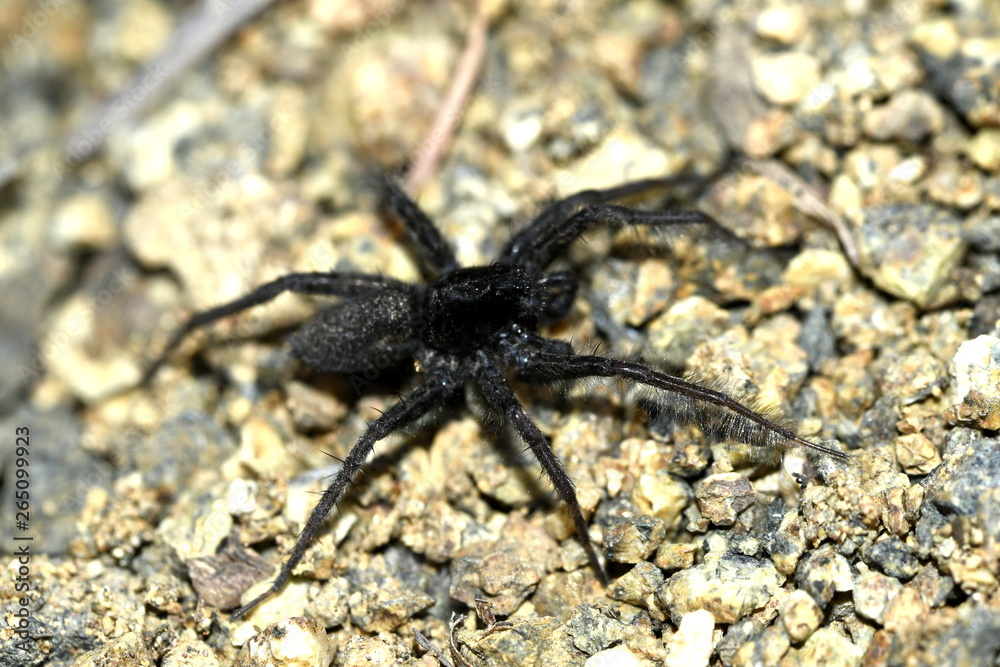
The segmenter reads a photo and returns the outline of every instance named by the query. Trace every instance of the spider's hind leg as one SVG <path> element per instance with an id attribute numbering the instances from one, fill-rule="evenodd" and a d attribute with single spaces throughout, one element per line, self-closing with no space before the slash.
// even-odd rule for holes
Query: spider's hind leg
<path id="1" fill-rule="evenodd" d="M 285 291 L 306 294 L 345 296 L 359 296 L 402 285 L 399 281 L 360 273 L 328 272 L 287 274 L 261 286 L 244 296 L 228 303 L 196 313 L 174 332 L 163 351 L 149 366 L 143 375 L 140 384 L 147 385 L 172 352 L 189 333 L 198 328 L 272 300 Z"/>
<path id="2" fill-rule="evenodd" d="M 528 415 L 508 385 L 503 375 L 500 359 L 481 351 L 476 370 L 476 378 L 486 401 L 510 422 L 531 450 L 570 512 L 580 541 L 585 549 L 594 568 L 605 586 L 610 582 L 600 562 L 597 553 L 589 538 L 588 525 L 576 494 L 574 484 L 543 434 Z"/>
<path id="3" fill-rule="evenodd" d="M 342 466 L 310 515 L 274 581 L 262 594 L 232 612 L 231 619 L 237 619 L 283 588 L 319 532 L 323 527 L 333 508 L 356 473 L 371 455 L 375 443 L 403 427 L 414 422 L 447 399 L 459 386 L 459 380 L 454 371 L 446 369 L 436 372 L 428 372 L 428 379 L 374 420 L 356 442 L 343 461 Z"/>

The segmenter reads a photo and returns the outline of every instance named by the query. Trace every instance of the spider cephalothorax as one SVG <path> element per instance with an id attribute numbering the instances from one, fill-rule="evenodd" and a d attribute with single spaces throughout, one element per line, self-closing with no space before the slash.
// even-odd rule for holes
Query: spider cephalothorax
<path id="1" fill-rule="evenodd" d="M 841 459 L 844 454 L 803 439 L 771 418 L 720 391 L 654 370 L 640 363 L 596 355 L 579 355 L 565 342 L 546 338 L 536 332 L 539 325 L 568 315 L 578 286 L 573 273 L 545 270 L 571 243 L 598 222 L 612 226 L 717 225 L 709 216 L 693 210 L 644 211 L 605 203 L 683 179 L 637 181 L 606 190 L 587 190 L 550 205 L 524 229 L 516 233 L 491 265 L 463 269 L 431 220 L 394 184 L 387 181 L 385 203 L 408 229 L 429 285 L 416 285 L 376 275 L 348 272 L 293 273 L 279 278 L 230 303 L 196 314 L 174 334 L 162 356 L 147 370 L 146 381 L 186 334 L 198 327 L 273 299 L 284 291 L 342 297 L 341 303 L 322 311 L 290 338 L 293 354 L 319 371 L 351 374 L 391 362 L 416 359 L 419 369 L 416 386 L 370 425 L 344 459 L 342 467 L 317 504 L 270 589 L 234 612 L 237 618 L 283 587 L 352 478 L 371 453 L 375 442 L 428 413 L 470 382 L 476 384 L 489 407 L 509 422 L 531 450 L 570 511 L 580 539 L 600 576 L 606 578 L 587 534 L 587 525 L 572 483 L 549 444 L 507 384 L 507 372 L 515 373 L 523 380 L 540 383 L 573 380 L 586 377 L 617 377 L 665 394 L 662 403 L 680 417 L 695 420 L 706 432 L 763 446 L 792 442 Z"/>

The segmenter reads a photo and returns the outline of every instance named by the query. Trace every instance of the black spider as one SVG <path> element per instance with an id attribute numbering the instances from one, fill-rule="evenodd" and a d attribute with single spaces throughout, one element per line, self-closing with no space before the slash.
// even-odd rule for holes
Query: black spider
<path id="1" fill-rule="evenodd" d="M 451 249 L 431 221 L 403 191 L 387 180 L 385 202 L 410 233 L 424 272 L 431 279 L 428 285 L 410 284 L 382 276 L 350 272 L 291 273 L 277 279 L 232 302 L 194 315 L 172 336 L 165 350 L 143 377 L 147 382 L 185 335 L 196 328 L 270 300 L 285 291 L 343 297 L 343 302 L 324 310 L 297 331 L 289 341 L 294 355 L 319 371 L 349 374 L 385 366 L 385 361 L 417 360 L 419 384 L 371 424 L 343 460 L 343 465 L 313 511 L 273 584 L 266 592 L 232 613 L 238 618 L 282 588 L 327 519 L 347 485 L 372 452 L 375 443 L 437 407 L 472 380 L 490 407 L 509 421 L 534 454 L 571 513 L 579 537 L 602 580 L 608 582 L 587 532 L 587 524 L 571 481 L 543 435 L 510 389 L 505 370 L 514 370 L 524 380 L 539 383 L 612 376 L 670 393 L 662 404 L 681 418 L 697 422 L 708 434 L 764 446 L 793 442 L 843 460 L 845 454 L 802 439 L 758 408 L 751 408 L 720 391 L 654 370 L 642 364 L 595 355 L 574 354 L 570 344 L 540 336 L 538 326 L 560 320 L 569 313 L 579 284 L 571 272 L 545 270 L 570 244 L 598 222 L 614 226 L 640 225 L 657 226 L 695 223 L 717 225 L 707 214 L 688 210 L 644 211 L 605 203 L 657 187 L 675 185 L 686 178 L 643 180 L 604 190 L 586 190 L 548 206 L 527 227 L 514 235 L 492 265 L 460 268 Z"/>

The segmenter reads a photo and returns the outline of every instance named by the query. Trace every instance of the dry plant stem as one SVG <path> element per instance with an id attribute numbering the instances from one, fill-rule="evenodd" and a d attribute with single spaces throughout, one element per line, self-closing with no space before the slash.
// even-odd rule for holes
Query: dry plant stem
<path id="1" fill-rule="evenodd" d="M 445 100 L 438 112 L 428 137 L 420 146 L 411 167 L 404 180 L 404 189 L 411 194 L 415 194 L 434 175 L 438 164 L 449 144 L 460 119 L 462 107 L 472 90 L 481 68 L 486 46 L 487 18 L 482 2 L 476 2 L 476 11 L 469 29 L 466 45 L 459 62 L 451 87 Z"/>
<path id="2" fill-rule="evenodd" d="M 859 268 L 859 255 L 853 235 L 844 218 L 823 201 L 821 197 L 806 183 L 785 165 L 775 160 L 759 161 L 752 162 L 758 172 L 789 191 L 794 197 L 793 204 L 800 212 L 825 222 L 834 229 L 849 260 L 855 268 Z"/>
<path id="3" fill-rule="evenodd" d="M 424 635 L 418 630 L 414 628 L 413 632 L 416 643 L 438 660 L 439 664 L 443 667 L 453 667 L 452 663 L 448 660 L 438 648 Z"/>
<path id="4" fill-rule="evenodd" d="M 129 82 L 119 90 L 78 128 L 64 148 L 67 158 L 80 162 L 100 150 L 110 132 L 128 118 L 141 114 L 156 103 L 179 78 L 233 35 L 241 26 L 272 4 L 275 0 L 241 0 L 237 2 L 218 3 L 211 0 L 202 0 L 185 15 L 165 48 L 157 57 L 145 64 Z M 139 91 L 146 93 L 140 102 L 133 102 L 133 93 Z M 124 107 L 131 110 L 123 117 L 119 110 Z"/>

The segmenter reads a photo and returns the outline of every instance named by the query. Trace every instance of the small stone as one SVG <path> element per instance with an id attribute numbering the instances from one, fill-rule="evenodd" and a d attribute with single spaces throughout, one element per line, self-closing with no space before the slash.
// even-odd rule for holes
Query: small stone
<path id="1" fill-rule="evenodd" d="M 778 665 L 780 660 L 787 652 L 790 647 L 790 639 L 781 625 L 771 625 L 745 643 L 733 654 L 732 667 L 758 667 L 762 665 Z"/>
<path id="2" fill-rule="evenodd" d="M 109 31 L 108 42 L 103 48 L 111 48 L 117 57 L 125 61 L 138 62 L 149 61 L 164 48 L 173 28 L 173 18 L 167 7 L 151 0 L 141 0 L 130 5 L 121 7 L 119 11 L 114 13 L 115 20 L 114 29 Z M 121 112 L 131 108 L 133 102 L 131 97 L 126 97 L 124 101 L 119 101 Z M 143 87 L 130 92 L 132 95 L 144 97 L 151 92 Z M 114 112 L 119 113 L 117 105 Z"/>
<path id="3" fill-rule="evenodd" d="M 668 363 L 683 364 L 697 345 L 723 332 L 729 313 L 713 302 L 701 296 L 693 296 L 675 301 L 668 310 L 651 321 L 647 327 L 648 344 L 657 357 L 662 359 Z"/>
<path id="4" fill-rule="evenodd" d="M 782 623 L 792 640 L 797 643 L 803 642 L 817 630 L 824 618 L 823 610 L 809 594 L 802 590 L 793 590 L 789 596 L 782 608 L 780 614 Z"/>
<path id="5" fill-rule="evenodd" d="M 452 563 L 451 597 L 472 606 L 477 596 L 482 596 L 494 604 L 493 612 L 498 615 L 508 615 L 514 612 L 534 591 L 541 578 L 540 567 L 520 549 L 512 545 L 496 546 L 495 542 L 477 542 L 466 547 Z"/>
<path id="6" fill-rule="evenodd" d="M 608 135 L 602 143 L 584 157 L 574 162 L 556 175 L 557 196 L 566 196 L 589 188 L 606 188 L 611 183 L 618 183 L 645 178 L 660 178 L 678 171 L 683 166 L 672 159 L 664 150 L 639 133 L 627 127 Z"/>
<path id="7" fill-rule="evenodd" d="M 268 418 L 253 416 L 241 427 L 239 458 L 240 462 L 259 475 L 263 476 L 280 474 L 285 475 L 297 469 L 299 464 L 286 446 L 287 439 Z"/>
<path id="8" fill-rule="evenodd" d="M 890 600 L 897 595 L 902 588 L 902 584 L 896 579 L 885 575 L 879 572 L 872 571 L 859 577 L 855 582 L 853 593 L 854 604 L 856 612 L 860 615 L 879 624 L 883 622 L 884 612 Z"/>
<path id="9" fill-rule="evenodd" d="M 968 666 L 989 665 L 994 661 L 1000 646 L 1000 615 L 991 604 L 972 598 L 954 607 L 936 610 L 919 609 L 916 605 L 907 609 L 901 609 L 901 625 L 890 632 L 896 640 L 890 654 L 904 665 L 928 665 L 943 664 Z M 898 598 L 907 596 L 905 590 Z M 886 630 L 891 631 L 887 622 Z"/>
<path id="10" fill-rule="evenodd" d="M 645 559 L 653 553 L 666 536 L 666 526 L 663 520 L 656 517 L 643 515 L 619 517 L 617 522 L 605 530 L 604 547 L 606 557 L 610 560 L 622 563 L 637 563 Z"/>
<path id="11" fill-rule="evenodd" d="M 735 523 L 737 514 L 755 503 L 756 497 L 753 486 L 747 477 L 738 473 L 722 473 L 709 476 L 696 486 L 695 494 L 702 515 L 716 525 L 721 526 L 730 526 Z"/>
<path id="12" fill-rule="evenodd" d="M 939 569 L 932 563 L 921 567 L 920 571 L 907 585 L 918 591 L 920 598 L 925 601 L 930 607 L 935 608 L 945 605 L 953 592 L 955 583 L 953 579 L 941 573 Z"/>
<path id="13" fill-rule="evenodd" d="M 605 610 L 590 604 L 585 604 L 578 607 L 573 615 L 563 626 L 564 631 L 569 635 L 574 646 L 585 654 L 592 655 L 613 645 L 621 642 L 624 636 L 625 624 L 618 618 Z"/>
<path id="14" fill-rule="evenodd" d="M 941 461 L 940 455 L 932 442 L 921 433 L 899 435 L 894 439 L 896 457 L 900 465 L 907 474 L 914 475 L 924 475 L 930 473 Z"/>
<path id="15" fill-rule="evenodd" d="M 457 510 L 442 499 L 426 502 L 414 499 L 405 505 L 402 514 L 402 531 L 399 537 L 401 542 L 415 553 L 420 554 L 432 561 L 444 563 L 453 559 L 463 546 L 464 537 L 474 522 L 468 515 Z"/>
<path id="16" fill-rule="evenodd" d="M 698 610 L 683 614 L 677 631 L 666 643 L 667 655 L 663 664 L 667 667 L 708 667 L 714 648 L 713 634 L 715 627 L 715 619 L 709 611 L 703 610 Z"/>
<path id="17" fill-rule="evenodd" d="M 758 91 L 772 103 L 780 105 L 790 105 L 799 102 L 819 83 L 821 74 L 820 62 L 815 56 L 804 52 L 786 52 L 777 54 L 762 54 L 755 57 L 752 62 L 754 84 Z"/>
<path id="18" fill-rule="evenodd" d="M 284 384 L 288 396 L 287 405 L 291 416 L 298 430 L 306 432 L 332 430 L 345 416 L 348 409 L 347 405 L 335 397 L 328 391 L 320 390 L 310 385 L 296 381 L 291 381 Z"/>
<path id="19" fill-rule="evenodd" d="M 963 236 L 970 245 L 984 252 L 1000 252 L 1000 216 L 991 216 L 970 222 L 963 230 Z M 999 185 L 1000 179 L 997 179 Z"/>
<path id="20" fill-rule="evenodd" d="M 751 120 L 747 126 L 743 142 L 748 156 L 756 160 L 768 158 L 793 145 L 797 137 L 797 129 L 789 113 L 783 109 L 773 107 L 761 115 Z"/>
<path id="21" fill-rule="evenodd" d="M 852 268 L 842 253 L 829 250 L 814 248 L 809 248 L 802 251 L 789 261 L 781 277 L 781 282 L 788 285 L 802 288 L 807 294 L 833 287 L 842 289 L 850 285 L 852 278 Z"/>
<path id="22" fill-rule="evenodd" d="M 391 631 L 406 621 L 413 615 L 430 607 L 435 603 L 434 599 L 421 591 L 405 586 L 395 578 L 377 573 L 365 572 L 361 574 L 359 588 L 349 595 L 350 616 L 353 623 L 367 632 L 375 633 Z"/>
<path id="23" fill-rule="evenodd" d="M 48 371 L 66 383 L 73 395 L 88 404 L 95 404 L 108 397 L 136 385 L 141 376 L 141 370 L 134 360 L 121 355 L 121 349 L 92 349 L 93 341 L 100 338 L 102 319 L 112 314 L 95 307 L 94 301 L 78 293 L 69 298 L 53 311 L 48 329 L 41 341 L 40 346 L 45 352 L 44 356 Z M 118 300 L 124 298 L 120 294 L 114 297 Z"/>
<path id="24" fill-rule="evenodd" d="M 928 93 L 920 90 L 903 90 L 892 97 L 888 103 L 874 108 L 867 113 L 864 119 L 864 131 L 871 137 L 879 141 L 896 140 L 917 143 L 940 132 L 944 122 L 944 113 L 936 99 Z"/>
<path id="25" fill-rule="evenodd" d="M 148 667 L 155 663 L 140 635 L 135 632 L 127 632 L 121 636 L 108 642 L 102 646 L 77 657 L 73 663 L 74 667 L 103 667 L 109 665 L 124 667 Z"/>
<path id="26" fill-rule="evenodd" d="M 401 656 L 397 646 L 390 644 L 383 636 L 371 637 L 364 637 L 357 635 L 352 635 L 344 648 L 344 667 L 395 667 L 401 664 Z"/>
<path id="27" fill-rule="evenodd" d="M 802 38 L 808 26 L 804 10 L 801 6 L 788 5 L 790 6 L 772 6 L 761 11 L 756 20 L 755 28 L 758 35 L 763 38 L 773 40 L 779 43 L 787 45 L 797 42 Z"/>
<path id="28" fill-rule="evenodd" d="M 877 388 L 881 395 L 898 397 L 905 406 L 925 399 L 933 395 L 940 395 L 948 382 L 947 375 L 944 366 L 937 358 L 924 348 L 918 348 L 904 355 L 883 355 L 873 365 L 872 370 Z"/>
<path id="29" fill-rule="evenodd" d="M 696 554 L 698 549 L 696 545 L 687 543 L 682 544 L 670 543 L 664 542 L 658 549 L 655 557 L 654 562 L 659 569 L 670 571 L 687 569 L 693 566 Z"/>
<path id="30" fill-rule="evenodd" d="M 1000 172 L 1000 129 L 994 128 L 984 128 L 977 132 L 968 143 L 966 150 L 969 157 L 977 166 L 986 171 Z"/>
<path id="31" fill-rule="evenodd" d="M 663 574 L 659 567 L 647 561 L 640 561 L 628 572 L 616 580 L 608 589 L 608 594 L 612 599 L 646 608 L 650 606 L 650 598 L 664 582 Z"/>
<path id="32" fill-rule="evenodd" d="M 308 5 L 310 17 L 331 33 L 346 33 L 344 40 L 352 33 L 363 31 L 358 35 L 354 35 L 353 40 L 365 40 L 369 35 L 363 29 L 374 22 L 379 27 L 400 9 L 389 0 L 373 0 L 369 1 L 353 0 L 311 0 Z M 360 45 L 353 44 L 347 49 L 360 48 Z"/>
<path id="33" fill-rule="evenodd" d="M 267 626 L 285 619 L 302 616 L 308 600 L 310 582 L 292 579 L 278 594 L 271 596 L 244 616 L 241 623 L 233 633 L 234 644 L 242 645 L 257 633 L 257 628 Z M 265 579 L 244 590 L 240 600 L 241 605 L 250 602 L 269 589 L 273 582 L 269 579 Z"/>
<path id="34" fill-rule="evenodd" d="M 928 605 L 920 596 L 918 591 L 910 587 L 904 586 L 897 595 L 890 599 L 886 606 L 883 621 L 886 630 L 895 631 L 908 630 L 916 619 L 926 619 L 929 609 Z"/>
<path id="35" fill-rule="evenodd" d="M 253 637 L 243 646 L 235 662 L 235 667 L 325 667 L 331 663 L 334 653 L 323 626 L 317 621 L 300 617 L 295 617 L 273 624 Z"/>
<path id="36" fill-rule="evenodd" d="M 709 610 L 717 623 L 734 623 L 753 611 L 764 606 L 779 589 L 784 580 L 770 561 L 757 559 L 728 550 L 724 538 L 712 535 L 708 539 L 709 549 L 703 562 L 693 567 L 677 572 L 669 578 L 656 594 L 660 606 L 668 611 L 674 623 L 679 623 L 685 614 L 699 610 Z"/>
<path id="37" fill-rule="evenodd" d="M 673 280 L 669 267 L 663 261 L 623 262 L 610 260 L 596 271 L 592 283 L 595 301 L 606 304 L 607 312 L 618 326 L 628 325 L 634 327 L 640 327 L 666 307 L 672 294 Z"/>
<path id="38" fill-rule="evenodd" d="M 673 475 L 653 472 L 641 474 L 633 491 L 633 499 L 637 507 L 641 509 L 643 514 L 653 516 L 663 521 L 667 528 L 672 529 L 678 526 L 682 517 L 682 513 L 687 506 L 693 494 L 689 485 Z"/>
<path id="39" fill-rule="evenodd" d="M 813 633 L 800 649 L 791 649 L 781 662 L 782 667 L 811 667 L 822 664 L 826 667 L 855 667 L 860 664 L 865 652 L 865 648 L 854 643 L 841 632 L 829 627 L 819 629 Z"/>
<path id="40" fill-rule="evenodd" d="M 161 663 L 161 667 L 219 667 L 220 663 L 213 649 L 207 644 L 198 640 L 190 640 L 182 639 L 165 653 Z"/>
<path id="41" fill-rule="evenodd" d="M 936 20 L 927 20 L 922 22 L 914 29 L 912 37 L 913 43 L 928 54 L 941 59 L 949 58 L 956 54 L 962 42 L 962 37 L 954 20 L 942 17 Z"/>
<path id="42" fill-rule="evenodd" d="M 810 594 L 812 598 L 824 606 L 831 601 L 835 593 L 851 591 L 853 584 L 853 578 L 849 564 L 845 557 L 835 552 L 830 544 L 823 544 L 818 548 L 807 553 L 799 562 L 795 575 L 795 579 L 801 589 Z"/>
<path id="43" fill-rule="evenodd" d="M 961 344 L 949 364 L 949 372 L 951 376 L 951 396 L 952 406 L 948 411 L 946 417 L 953 422 L 972 422 L 985 429 L 992 430 L 1000 429 L 1000 338 L 983 335 Z"/>
<path id="44" fill-rule="evenodd" d="M 584 667 L 639 667 L 643 664 L 624 646 L 617 646 L 594 654 L 589 657 L 584 664 Z"/>
<path id="45" fill-rule="evenodd" d="M 996 84 L 1000 74 L 1000 58 L 995 57 L 1000 50 L 995 39 L 963 39 L 952 19 L 925 23 L 935 27 L 930 32 L 919 31 L 915 38 L 922 48 L 916 49 L 932 88 L 955 108 L 972 127 L 1000 126 L 1000 96 Z"/>
<path id="46" fill-rule="evenodd" d="M 977 170 L 968 168 L 956 159 L 950 157 L 946 157 L 934 165 L 929 175 L 924 181 L 927 193 L 932 200 L 943 205 L 960 209 L 967 210 L 979 205 L 984 197 L 984 185 L 982 176 Z"/>
<path id="47" fill-rule="evenodd" d="M 335 577 L 323 583 L 318 592 L 312 596 L 306 607 L 306 616 L 322 621 L 325 627 L 332 628 L 343 624 L 347 617 L 349 608 L 350 584 L 345 577 Z"/>
<path id="48" fill-rule="evenodd" d="M 868 563 L 877 567 L 889 576 L 907 580 L 913 577 L 917 572 L 920 564 L 916 557 L 912 554 L 910 550 L 898 537 L 893 536 L 882 540 L 867 548 L 862 550 L 862 558 Z"/>
<path id="49" fill-rule="evenodd" d="M 790 576 L 795 570 L 801 556 L 805 553 L 806 543 L 802 533 L 802 518 L 797 511 L 791 511 L 785 514 L 770 546 L 771 557 L 778 572 L 785 576 Z"/>
<path id="50" fill-rule="evenodd" d="M 582 653 L 573 645 L 571 636 L 565 630 L 564 623 L 553 617 L 517 617 L 513 618 L 513 628 L 492 631 L 460 630 L 455 635 L 467 664 L 483 664 L 514 667 L 522 665 L 568 665 L 570 656 L 577 665 Z M 570 611 L 575 614 L 579 608 Z M 476 658 L 482 661 L 472 662 Z"/>
<path id="51" fill-rule="evenodd" d="M 58 209 L 54 212 L 50 230 L 54 243 L 63 250 L 78 250 L 107 248 L 117 240 L 117 230 L 111 205 L 106 194 L 99 191 L 85 191 L 73 196 L 61 204 Z"/>
<path id="52" fill-rule="evenodd" d="M 501 133 L 509 149 L 514 152 L 522 152 L 532 147 L 541 135 L 543 127 L 543 115 L 541 109 L 535 106 L 525 108 L 508 110 L 501 118 Z"/>
<path id="53" fill-rule="evenodd" d="M 951 212 L 931 206 L 903 204 L 865 209 L 865 220 L 859 235 L 863 272 L 871 278 L 876 285 L 890 293 L 913 302 L 919 306 L 927 306 L 947 280 L 962 258 L 965 246 L 960 233 L 961 223 Z"/>

